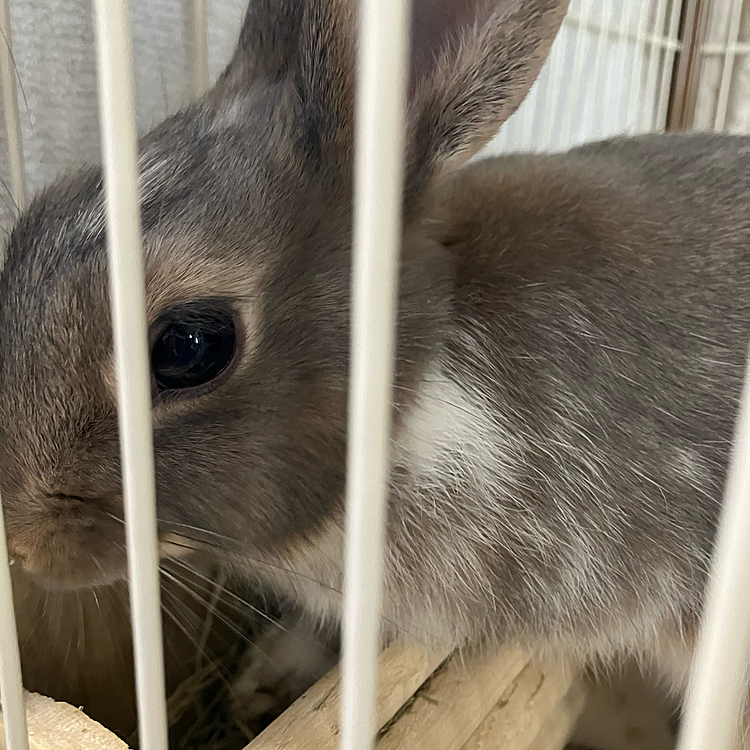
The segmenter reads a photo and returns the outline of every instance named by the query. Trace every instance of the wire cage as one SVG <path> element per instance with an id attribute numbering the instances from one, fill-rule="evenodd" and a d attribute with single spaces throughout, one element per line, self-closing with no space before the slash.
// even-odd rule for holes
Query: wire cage
<path id="1" fill-rule="evenodd" d="M 315 749 L 365 750 L 377 739 L 378 750 L 561 749 L 569 740 L 592 688 L 587 680 L 568 665 L 540 667 L 528 655 L 512 649 L 467 663 L 457 656 L 395 643 L 379 654 L 377 626 L 388 454 L 401 186 L 408 3 L 403 0 L 360 0 L 361 28 L 358 81 L 353 303 L 353 356 L 349 431 L 346 580 L 343 661 L 248 745 L 248 750 Z M 746 0 L 573 0 L 544 68 L 525 101 L 478 158 L 494 153 L 558 151 L 616 134 L 690 129 L 740 133 L 750 131 L 750 2 Z M 130 25 L 126 0 L 95 0 L 101 139 L 107 193 L 108 229 L 119 406 L 141 749 L 167 750 L 167 724 L 161 639 L 150 394 L 147 373 L 144 285 L 137 189 L 136 128 Z M 727 750 L 742 700 L 748 639 L 750 561 L 743 550 L 750 528 L 750 393 L 744 394 L 702 645 L 699 651 L 679 750 Z M 22 692 L 5 534 L 0 513 L 0 689 L 6 750 L 125 748 L 125 744 L 75 708 Z M 0 6 L 0 78 L 5 126 L 8 222 L 28 201 L 28 134 L 34 123 L 23 118 L 23 90 L 13 54 L 14 33 L 25 23 L 6 0 Z M 207 90 L 210 79 L 207 0 L 185 0 L 184 18 L 191 47 L 188 87 L 192 98 Z"/>

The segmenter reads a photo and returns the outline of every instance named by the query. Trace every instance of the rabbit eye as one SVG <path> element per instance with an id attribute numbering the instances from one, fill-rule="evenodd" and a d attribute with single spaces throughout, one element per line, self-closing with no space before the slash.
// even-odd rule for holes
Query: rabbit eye
<path id="1" fill-rule="evenodd" d="M 236 331 L 232 317 L 223 313 L 213 312 L 205 317 L 193 315 L 187 320 L 168 323 L 153 345 L 151 357 L 152 370 L 159 390 L 182 390 L 204 385 L 219 376 L 231 362 L 236 349 Z"/>

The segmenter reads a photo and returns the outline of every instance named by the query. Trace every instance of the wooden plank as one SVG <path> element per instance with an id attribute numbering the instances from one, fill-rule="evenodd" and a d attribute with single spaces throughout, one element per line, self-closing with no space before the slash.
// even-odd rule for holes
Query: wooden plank
<path id="1" fill-rule="evenodd" d="M 589 691 L 581 679 L 561 668 L 532 666 L 523 652 L 509 649 L 492 657 L 463 661 L 458 655 L 446 660 L 445 655 L 416 648 L 395 644 L 381 655 L 377 721 L 382 728 L 377 750 L 521 750 L 560 750 L 569 737 Z M 339 669 L 333 669 L 248 746 L 247 750 L 336 750 L 339 738 Z M 126 743 L 74 707 L 36 694 L 25 694 L 31 750 L 128 750 Z M 6 750 L 4 740 L 0 737 L 0 750 Z"/>
<path id="2" fill-rule="evenodd" d="M 460 750 L 495 705 L 507 700 L 515 692 L 519 676 L 528 664 L 527 655 L 517 650 L 505 650 L 495 655 L 464 663 L 459 657 L 453 657 L 419 690 L 410 706 L 380 739 L 377 750 Z"/>
<path id="3" fill-rule="evenodd" d="M 340 672 L 338 666 L 313 686 L 283 714 L 247 746 L 246 750 L 337 750 L 340 727 Z M 447 652 L 428 652 L 419 648 L 395 644 L 385 650 L 380 658 L 377 706 L 377 725 L 381 727 L 387 724 L 447 657 Z"/>
<path id="4" fill-rule="evenodd" d="M 127 745 L 115 735 L 74 707 L 37 694 L 25 693 L 25 698 L 30 744 L 30 750 L 128 750 Z M 0 750 L 6 750 L 1 713 L 0 715 Z"/>
<path id="5" fill-rule="evenodd" d="M 565 704 L 568 695 L 585 695 L 586 690 L 581 679 L 576 673 L 557 666 L 541 667 L 530 663 L 516 679 L 506 695 L 495 705 L 461 750 L 500 750 L 504 748 L 515 750 L 527 747 L 539 734 L 550 714 L 557 713 L 564 704 L 579 712 L 584 707 L 581 700 L 579 709 L 578 702 Z"/>

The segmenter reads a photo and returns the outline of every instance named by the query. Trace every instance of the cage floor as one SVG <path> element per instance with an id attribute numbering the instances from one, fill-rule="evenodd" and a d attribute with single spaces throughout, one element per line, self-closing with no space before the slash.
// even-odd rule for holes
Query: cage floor
<path id="1" fill-rule="evenodd" d="M 673 750 L 675 746 L 675 712 L 673 706 L 664 695 L 643 679 L 638 669 L 634 665 L 617 678 L 604 681 L 595 688 L 580 720 L 573 742 L 566 750 Z"/>

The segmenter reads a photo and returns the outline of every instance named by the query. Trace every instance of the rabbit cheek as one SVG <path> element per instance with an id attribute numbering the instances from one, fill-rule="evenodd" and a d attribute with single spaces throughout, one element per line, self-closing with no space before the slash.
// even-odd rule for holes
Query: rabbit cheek
<path id="1" fill-rule="evenodd" d="M 263 576 L 275 590 L 282 591 L 303 604 L 307 612 L 322 622 L 337 620 L 341 613 L 343 584 L 343 516 L 329 519 L 313 533 L 297 539 L 282 553 L 264 555 L 269 567 L 263 566 Z"/>

